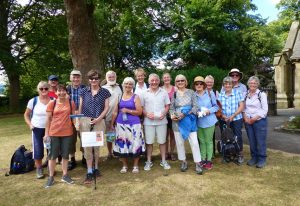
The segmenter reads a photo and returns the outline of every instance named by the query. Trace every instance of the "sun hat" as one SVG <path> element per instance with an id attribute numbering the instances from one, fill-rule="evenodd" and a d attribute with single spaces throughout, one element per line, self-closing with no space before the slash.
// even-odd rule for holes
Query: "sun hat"
<path id="1" fill-rule="evenodd" d="M 205 83 L 205 79 L 201 76 L 198 76 L 194 78 L 194 82 L 199 82 L 200 81 Z"/>
<path id="2" fill-rule="evenodd" d="M 240 75 L 240 79 L 239 79 L 240 81 L 243 77 L 243 73 L 239 71 L 241 70 L 238 70 L 240 69 L 234 68 L 233 69 L 232 68 L 228 74 L 229 76 L 233 73 L 238 73 Z"/>
<path id="3" fill-rule="evenodd" d="M 78 70 L 73 70 L 71 73 L 71 75 L 80 75 L 81 77 L 81 72 Z"/>

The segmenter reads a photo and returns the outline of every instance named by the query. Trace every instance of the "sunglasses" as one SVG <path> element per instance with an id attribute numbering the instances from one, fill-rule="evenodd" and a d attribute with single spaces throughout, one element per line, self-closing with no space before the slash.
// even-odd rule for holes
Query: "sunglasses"
<path id="1" fill-rule="evenodd" d="M 176 82 L 178 83 L 179 82 L 185 82 L 185 80 L 177 80 Z"/>
<path id="2" fill-rule="evenodd" d="M 204 85 L 204 83 L 202 82 L 197 82 L 196 81 L 195 86 L 201 85 Z"/>
<path id="3" fill-rule="evenodd" d="M 40 91 L 44 91 L 42 90 L 48 91 L 48 88 L 39 88 Z"/>
<path id="4" fill-rule="evenodd" d="M 234 77 L 239 77 L 241 75 L 237 74 L 232 74 L 229 76 Z"/>
<path id="5" fill-rule="evenodd" d="M 99 80 L 99 77 L 92 77 L 88 79 L 92 81 L 93 80 Z"/>

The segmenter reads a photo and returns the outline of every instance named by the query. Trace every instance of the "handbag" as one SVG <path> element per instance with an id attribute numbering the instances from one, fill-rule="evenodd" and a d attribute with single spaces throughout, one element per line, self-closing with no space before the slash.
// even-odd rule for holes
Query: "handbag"
<path id="1" fill-rule="evenodd" d="M 222 105 L 220 101 L 218 100 L 216 100 L 217 104 L 219 108 L 217 112 L 215 112 L 215 114 L 217 118 L 217 119 L 221 119 L 223 114 L 222 113 Z M 211 95 L 209 91 L 208 92 L 209 96 L 211 100 L 211 104 L 213 105 Z"/>

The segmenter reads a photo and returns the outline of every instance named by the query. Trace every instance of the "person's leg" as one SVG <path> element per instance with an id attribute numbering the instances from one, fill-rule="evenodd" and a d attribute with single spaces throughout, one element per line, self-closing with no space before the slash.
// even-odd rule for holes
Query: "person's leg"
<path id="1" fill-rule="evenodd" d="M 267 129 L 267 117 L 256 122 L 254 126 L 255 133 L 257 145 L 257 151 L 258 161 L 256 166 L 260 168 L 265 166 L 267 154 L 266 151 L 267 148 L 266 147 Z"/>
<path id="2" fill-rule="evenodd" d="M 170 129 L 169 132 L 170 132 L 169 135 L 170 142 L 170 146 L 171 160 L 174 160 L 172 161 L 176 160 L 175 153 L 175 149 L 176 145 L 174 133 L 172 129 Z"/>
<path id="3" fill-rule="evenodd" d="M 243 146 L 242 131 L 242 126 L 243 120 L 241 119 L 234 121 L 230 123 L 230 125 L 234 134 L 235 135 L 237 136 L 238 144 L 240 148 L 240 150 L 241 154 L 243 150 Z"/>
<path id="4" fill-rule="evenodd" d="M 189 141 L 193 156 L 194 162 L 197 163 L 201 162 L 201 156 L 200 152 L 199 143 L 197 137 L 197 132 L 191 132 L 188 139 Z"/>
<path id="5" fill-rule="evenodd" d="M 146 144 L 147 157 L 147 161 L 150 162 L 151 162 L 152 153 L 153 149 L 153 144 Z"/>
<path id="6" fill-rule="evenodd" d="M 120 158 L 121 163 L 122 161 L 122 166 L 128 168 L 128 163 L 127 158 Z"/>
<path id="7" fill-rule="evenodd" d="M 72 150 L 73 145 L 72 145 L 74 141 L 74 136 L 72 135 L 73 136 L 61 137 L 60 140 L 60 148 L 62 159 L 62 166 L 63 176 L 65 176 L 67 175 L 68 165 L 68 158 L 70 154 L 70 150 Z"/>
<path id="8" fill-rule="evenodd" d="M 49 150 L 48 163 L 49 176 L 51 177 L 55 176 L 54 175 L 56 164 L 56 160 L 58 156 L 60 153 L 60 141 L 59 137 L 50 137 L 51 139 L 50 145 L 51 145 Z"/>
<path id="9" fill-rule="evenodd" d="M 256 146 L 257 144 L 255 134 L 254 125 L 252 125 L 245 123 L 245 127 L 248 138 L 250 149 L 251 160 L 246 163 L 250 166 L 252 166 L 257 163 L 257 146 Z"/>
<path id="10" fill-rule="evenodd" d="M 167 124 L 163 125 L 159 125 L 155 126 L 155 131 L 157 139 L 157 141 L 160 146 L 160 150 L 161 158 L 162 162 L 165 162 L 166 160 L 166 142 L 167 128 Z"/>
<path id="11" fill-rule="evenodd" d="M 205 161 L 207 159 L 207 155 L 205 154 L 207 154 L 206 149 L 207 148 L 206 145 L 204 130 L 206 129 L 203 128 L 198 128 L 198 129 L 197 133 L 200 144 L 200 148 L 202 160 Z"/>
<path id="12" fill-rule="evenodd" d="M 178 155 L 178 159 L 182 161 L 185 161 L 186 159 L 185 149 L 184 145 L 184 141 L 180 133 L 181 132 L 174 132 L 174 136 L 175 138 L 177 151 Z"/>
<path id="13" fill-rule="evenodd" d="M 155 133 L 156 129 L 155 126 L 149 125 L 144 125 L 145 133 L 146 148 L 147 156 L 147 162 L 151 162 L 152 153 L 153 149 L 153 145 L 155 137 Z"/>
<path id="14" fill-rule="evenodd" d="M 138 167 L 139 161 L 139 157 L 135 157 L 133 160 L 133 165 L 134 167 Z"/>
<path id="15" fill-rule="evenodd" d="M 211 127 L 205 128 L 204 131 L 204 139 L 206 147 L 206 155 L 207 161 L 211 161 L 212 160 L 213 152 L 213 136 L 215 128 L 215 125 L 214 125 Z M 201 149 L 202 151 L 202 148 Z"/>
<path id="16" fill-rule="evenodd" d="M 33 154 L 33 158 L 35 161 L 35 167 L 38 169 L 42 169 L 42 160 L 44 156 L 44 152 L 43 139 L 45 133 L 45 129 L 43 128 L 34 128 L 32 131 L 32 136 Z"/>
<path id="17" fill-rule="evenodd" d="M 77 132 L 75 126 L 73 126 L 73 133 L 71 137 L 72 140 L 70 144 L 69 154 L 70 162 L 68 164 L 68 169 L 71 170 L 75 168 L 76 166 L 75 152 L 76 152 L 77 135 Z"/>

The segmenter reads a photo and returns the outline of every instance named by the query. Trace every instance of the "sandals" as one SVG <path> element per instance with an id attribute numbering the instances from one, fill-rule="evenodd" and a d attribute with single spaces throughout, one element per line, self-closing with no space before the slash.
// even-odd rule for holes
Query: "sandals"
<path id="1" fill-rule="evenodd" d="M 132 173 L 136 173 L 134 174 L 139 173 L 139 167 L 138 166 L 134 166 L 132 172 Z"/>
<path id="2" fill-rule="evenodd" d="M 120 169 L 120 173 L 125 174 L 123 173 L 127 173 L 128 167 L 123 166 L 121 170 Z"/>

